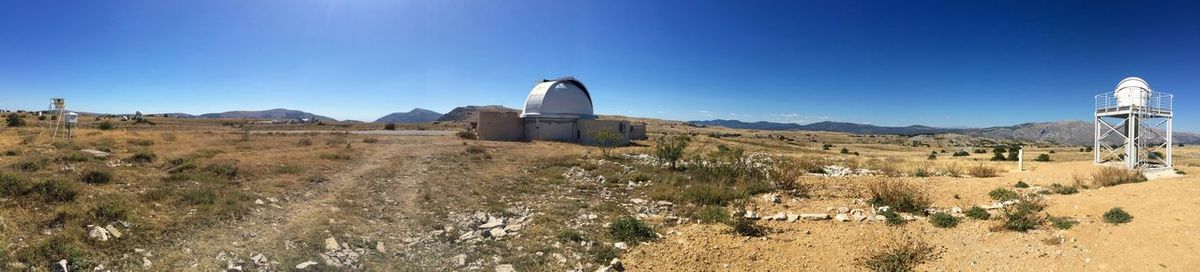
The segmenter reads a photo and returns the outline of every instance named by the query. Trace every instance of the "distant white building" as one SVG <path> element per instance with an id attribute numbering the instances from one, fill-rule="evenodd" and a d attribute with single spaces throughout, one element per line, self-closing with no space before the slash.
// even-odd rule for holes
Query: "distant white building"
<path id="1" fill-rule="evenodd" d="M 622 144 L 632 140 L 646 139 L 645 125 L 631 125 L 628 121 L 610 120 L 598 120 L 594 114 L 591 94 L 582 82 L 572 77 L 565 77 L 551 80 L 543 80 L 536 84 L 527 97 L 524 108 L 520 114 L 509 112 L 480 112 L 476 130 L 481 140 L 539 140 L 573 142 L 587 144 L 596 144 L 595 140 L 588 135 L 595 130 L 610 130 L 616 132 L 623 138 Z"/>

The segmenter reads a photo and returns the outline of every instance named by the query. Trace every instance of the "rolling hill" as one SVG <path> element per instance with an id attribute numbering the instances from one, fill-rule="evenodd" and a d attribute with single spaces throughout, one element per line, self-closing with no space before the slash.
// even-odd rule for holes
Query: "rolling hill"
<path id="1" fill-rule="evenodd" d="M 203 118 L 228 118 L 251 119 L 291 119 L 314 118 L 320 121 L 335 122 L 338 120 L 328 117 L 301 111 L 278 108 L 279 109 L 274 109 L 259 111 L 231 111 L 219 113 L 213 113 L 203 114 L 198 117 Z"/>
<path id="2" fill-rule="evenodd" d="M 485 111 L 510 111 L 515 112 L 519 110 L 497 105 L 478 106 L 474 105 L 470 105 L 468 106 L 458 107 L 443 115 L 435 121 L 463 121 L 476 119 L 478 112 Z"/>
<path id="3" fill-rule="evenodd" d="M 407 112 L 398 112 L 389 114 L 373 121 L 377 123 L 424 123 L 436 121 L 444 115 L 430 110 L 419 108 L 415 108 Z"/>

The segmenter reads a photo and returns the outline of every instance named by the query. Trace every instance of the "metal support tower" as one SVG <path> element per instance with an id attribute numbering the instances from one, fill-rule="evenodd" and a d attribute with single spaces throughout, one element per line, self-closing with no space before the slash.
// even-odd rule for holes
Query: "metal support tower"
<path id="1" fill-rule="evenodd" d="M 1116 91 L 1097 95 L 1095 113 L 1094 164 L 1118 164 L 1126 168 L 1139 170 L 1169 168 L 1173 167 L 1172 152 L 1173 142 L 1172 137 L 1173 95 L 1160 92 L 1152 92 L 1146 83 L 1143 89 L 1136 89 L 1141 92 L 1130 95 L 1129 90 L 1122 91 L 1125 81 L 1123 81 Z M 1125 88 L 1141 88 L 1139 85 Z M 1142 83 L 1141 79 L 1136 79 Z"/>

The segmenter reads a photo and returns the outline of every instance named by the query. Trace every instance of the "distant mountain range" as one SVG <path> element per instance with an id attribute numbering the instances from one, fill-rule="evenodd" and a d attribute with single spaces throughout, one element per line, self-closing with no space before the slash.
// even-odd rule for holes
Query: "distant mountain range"
<path id="1" fill-rule="evenodd" d="M 259 111 L 231 111 L 219 113 L 215 113 L 203 114 L 198 117 L 203 118 L 228 118 L 251 119 L 294 119 L 313 118 L 320 121 L 335 122 L 338 120 L 328 117 L 301 111 L 278 108 L 279 109 L 274 109 Z"/>
<path id="2" fill-rule="evenodd" d="M 775 130 L 824 131 L 863 134 L 914 135 L 953 133 L 986 138 L 1050 142 L 1071 145 L 1091 145 L 1094 131 L 1094 124 L 1086 121 L 1068 121 L 1027 123 L 1010 126 L 1003 126 L 983 128 L 969 128 L 963 129 L 930 127 L 917 125 L 901 127 L 890 127 L 838 122 L 822 122 L 805 125 L 789 123 L 757 122 L 750 123 L 734 120 L 710 120 L 708 121 L 690 121 L 689 124 L 715 126 L 742 129 Z M 1192 144 L 1200 143 L 1200 134 L 1186 132 L 1174 131 L 1174 139 L 1175 143 Z"/>
<path id="3" fill-rule="evenodd" d="M 502 111 L 517 112 L 519 110 L 497 105 L 477 106 L 471 105 L 469 106 L 457 107 L 439 118 L 435 121 L 458 121 L 475 120 L 477 117 L 479 112 L 486 111 Z"/>
<path id="4" fill-rule="evenodd" d="M 376 123 L 424 123 L 436 121 L 444 115 L 430 110 L 418 108 L 414 108 L 408 112 L 402 112 L 392 113 L 375 120 Z"/>

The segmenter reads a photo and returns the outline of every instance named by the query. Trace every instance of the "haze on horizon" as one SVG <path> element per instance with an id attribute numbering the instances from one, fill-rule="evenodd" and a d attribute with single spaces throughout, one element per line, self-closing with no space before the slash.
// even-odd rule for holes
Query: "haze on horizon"
<path id="1" fill-rule="evenodd" d="M 424 108 L 444 113 L 457 106 L 497 104 L 519 109 L 535 80 L 570 75 L 581 79 L 593 92 L 597 113 L 681 120 L 728 119 L 804 123 L 830 120 L 896 126 L 985 127 L 1029 122 L 1090 119 L 1094 94 L 1110 91 L 1125 76 L 1142 76 L 1156 90 L 1175 94 L 1176 129 L 1200 131 L 1195 104 L 1200 77 L 1200 3 L 1192 1 L 1154 1 L 1134 4 L 1112 1 L 1012 1 L 987 3 L 956 1 L 838 2 L 781 1 L 751 5 L 714 1 L 536 1 L 506 2 L 455 1 L 218 1 L 6 1 L 0 4 L 0 109 L 41 109 L 54 96 L 66 97 L 71 109 L 88 112 L 181 112 L 197 114 L 235 110 L 296 109 L 341 119 L 371 121 L 389 113 Z"/>

